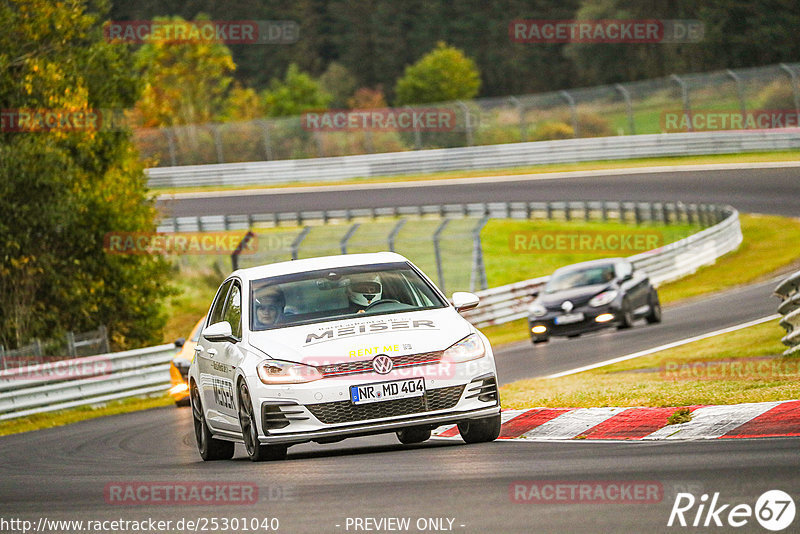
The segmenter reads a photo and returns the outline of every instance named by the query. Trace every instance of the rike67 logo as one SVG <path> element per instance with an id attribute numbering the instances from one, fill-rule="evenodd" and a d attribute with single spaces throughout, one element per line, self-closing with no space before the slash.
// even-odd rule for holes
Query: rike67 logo
<path id="1" fill-rule="evenodd" d="M 698 500 L 692 493 L 677 493 L 669 518 L 667 526 L 698 527 L 730 527 L 737 528 L 750 524 L 754 517 L 760 526 L 771 531 L 781 531 L 792 525 L 795 517 L 796 510 L 794 501 L 791 496 L 780 490 L 769 490 L 758 497 L 754 506 L 745 503 L 735 504 L 721 502 L 719 492 L 714 492 L 709 502 L 709 494 L 702 494 Z"/>

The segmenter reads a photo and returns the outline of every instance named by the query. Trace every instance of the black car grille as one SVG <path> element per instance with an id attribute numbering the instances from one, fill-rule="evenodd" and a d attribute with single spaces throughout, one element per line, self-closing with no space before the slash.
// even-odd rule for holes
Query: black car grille
<path id="1" fill-rule="evenodd" d="M 334 424 L 383 418 L 427 412 L 451 408 L 457 404 L 461 397 L 465 386 L 461 385 L 428 390 L 424 396 L 358 405 L 353 404 L 349 401 L 341 401 L 306 405 L 306 407 L 317 419 L 326 424 Z"/>
<path id="2" fill-rule="evenodd" d="M 318 371 L 325 377 L 364 373 L 373 371 L 372 360 L 355 361 L 317 366 Z M 441 361 L 443 351 L 434 351 L 430 352 L 391 357 L 394 368 L 398 368 L 438 363 Z"/>

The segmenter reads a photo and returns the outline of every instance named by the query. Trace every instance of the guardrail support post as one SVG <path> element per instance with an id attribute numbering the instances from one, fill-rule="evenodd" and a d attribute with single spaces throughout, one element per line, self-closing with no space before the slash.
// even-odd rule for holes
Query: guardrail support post
<path id="1" fill-rule="evenodd" d="M 574 135 L 573 134 L 574 139 L 579 137 L 579 126 L 576 105 L 574 98 L 565 90 L 559 91 L 559 95 L 566 100 L 570 108 L 571 118 Z"/>
<path id="2" fill-rule="evenodd" d="M 486 214 L 476 225 L 473 229 L 473 248 L 472 269 L 470 283 L 470 289 L 473 293 L 479 285 L 481 290 L 488 287 L 481 243 L 481 232 L 490 219 Z"/>
<path id="3" fill-rule="evenodd" d="M 798 89 L 798 77 L 797 73 L 784 63 L 780 63 L 780 68 L 789 75 L 792 88 L 795 110 L 796 114 L 800 114 L 800 89 Z"/>
<path id="4" fill-rule="evenodd" d="M 311 226 L 305 226 L 298 235 L 294 239 L 290 246 L 292 260 L 298 260 L 298 255 L 299 247 L 302 242 L 311 231 Z"/>
<path id="5" fill-rule="evenodd" d="M 445 283 L 440 246 L 440 241 L 441 235 L 451 220 L 446 218 L 438 226 L 433 235 L 433 239 L 435 258 L 439 286 L 442 292 L 446 294 Z"/>
<path id="6" fill-rule="evenodd" d="M 408 220 L 402 217 L 392 229 L 388 237 L 388 247 L 391 252 L 395 252 L 395 244 L 397 236 L 402 228 Z"/>
<path id="7" fill-rule="evenodd" d="M 354 223 L 348 230 L 340 242 L 340 246 L 341 254 L 347 254 L 347 244 L 359 227 L 361 223 Z"/>
<path id="8" fill-rule="evenodd" d="M 629 135 L 635 135 L 635 124 L 632 107 L 632 104 L 629 91 L 621 84 L 617 83 L 614 87 L 622 96 L 625 101 L 627 111 L 629 127 Z"/>
<path id="9" fill-rule="evenodd" d="M 680 86 L 682 94 L 682 98 L 684 111 L 687 119 L 687 128 L 689 132 L 693 131 L 691 116 L 691 111 L 689 90 L 688 86 L 685 81 L 675 74 L 670 75 L 671 80 Z"/>

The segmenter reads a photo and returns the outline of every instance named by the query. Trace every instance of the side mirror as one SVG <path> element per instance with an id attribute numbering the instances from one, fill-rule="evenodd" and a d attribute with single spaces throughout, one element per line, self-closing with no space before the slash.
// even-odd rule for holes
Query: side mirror
<path id="1" fill-rule="evenodd" d="M 477 295 L 467 292 L 454 292 L 452 295 L 452 301 L 454 306 L 458 312 L 469 310 L 478 306 L 480 300 Z"/>
<path id="2" fill-rule="evenodd" d="M 182 337 L 177 339 L 174 342 L 174 346 L 177 348 L 182 348 L 185 344 L 185 338 Z"/>
<path id="3" fill-rule="evenodd" d="M 227 321 L 222 321 L 208 326 L 203 332 L 203 337 L 207 340 L 213 342 L 222 342 L 227 341 L 236 343 L 238 340 L 233 337 L 231 326 Z"/>

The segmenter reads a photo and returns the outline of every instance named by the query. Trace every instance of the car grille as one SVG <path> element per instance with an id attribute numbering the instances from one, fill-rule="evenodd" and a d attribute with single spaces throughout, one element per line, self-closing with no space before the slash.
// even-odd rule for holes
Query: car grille
<path id="1" fill-rule="evenodd" d="M 372 361 L 370 360 L 355 361 L 317 366 L 318 371 L 325 377 L 373 372 Z M 430 352 L 391 357 L 394 368 L 398 368 L 439 363 L 442 357 L 443 351 L 434 351 Z"/>
<path id="2" fill-rule="evenodd" d="M 465 385 L 427 390 L 425 397 L 418 397 L 365 404 L 361 405 L 355 405 L 350 401 L 341 401 L 306 405 L 307 409 L 324 424 L 333 424 L 383 418 L 420 413 L 451 408 L 457 404 L 461 397 Z"/>

